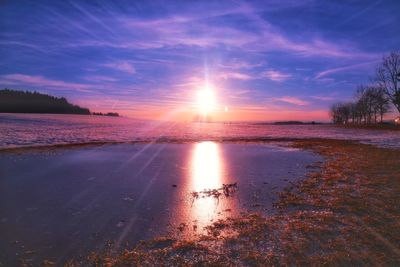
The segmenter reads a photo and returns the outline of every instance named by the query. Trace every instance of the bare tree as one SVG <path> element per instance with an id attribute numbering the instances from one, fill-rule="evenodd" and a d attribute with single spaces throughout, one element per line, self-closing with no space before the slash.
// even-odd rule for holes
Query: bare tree
<path id="1" fill-rule="evenodd" d="M 391 103 L 392 103 L 400 113 L 400 52 L 393 52 L 388 55 L 383 57 L 382 63 L 377 69 L 373 85 L 358 85 L 354 102 L 346 103 L 336 103 L 331 108 L 331 114 L 334 123 L 343 124 L 347 123 L 368 124 L 382 122 L 385 114 L 390 111 Z"/>
<path id="2" fill-rule="evenodd" d="M 331 111 L 330 111 L 333 123 L 338 124 L 342 123 L 341 120 L 341 118 L 339 112 L 339 105 L 341 104 L 337 103 L 331 106 Z"/>
<path id="3" fill-rule="evenodd" d="M 352 117 L 352 107 L 353 103 L 337 103 L 331 106 L 331 114 L 333 122 L 337 124 L 345 124 L 349 123 L 349 122 Z"/>
<path id="4" fill-rule="evenodd" d="M 380 121 L 382 124 L 384 114 L 385 114 L 390 111 L 390 101 L 387 96 L 384 89 L 380 87 L 373 87 L 371 88 L 372 92 L 374 101 L 373 106 L 374 104 L 373 110 L 374 108 L 375 118 L 375 123 L 377 115 L 381 116 L 380 117 Z"/>
<path id="5" fill-rule="evenodd" d="M 357 103 L 353 102 L 351 102 L 347 105 L 349 105 L 349 108 L 351 120 L 353 124 L 358 123 L 359 123 L 359 113 L 357 105 Z"/>
<path id="6" fill-rule="evenodd" d="M 400 113 L 400 90 L 399 86 L 400 82 L 400 52 L 391 52 L 388 56 L 384 56 L 381 64 L 378 68 L 376 72 L 376 80 L 380 87 L 384 89 L 386 94 L 395 107 Z"/>
<path id="7" fill-rule="evenodd" d="M 383 116 L 389 111 L 390 105 L 388 97 L 387 97 L 384 89 L 380 87 L 369 85 L 359 85 L 356 93 L 354 102 L 342 103 L 338 103 L 334 104 L 331 108 L 331 114 L 333 122 L 337 124 L 346 124 L 350 122 L 352 123 L 359 124 L 363 123 L 365 124 L 378 123 L 378 117 L 380 117 L 380 122 L 383 122 Z"/>
<path id="8" fill-rule="evenodd" d="M 360 123 L 363 122 L 366 124 L 371 123 L 372 103 L 371 93 L 370 92 L 368 86 L 363 85 L 359 85 L 356 92 L 356 103 L 357 107 L 360 117 Z"/>

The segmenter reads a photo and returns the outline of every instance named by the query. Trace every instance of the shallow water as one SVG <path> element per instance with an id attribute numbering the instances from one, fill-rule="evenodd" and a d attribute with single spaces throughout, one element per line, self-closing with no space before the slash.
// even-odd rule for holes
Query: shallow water
<path id="1" fill-rule="evenodd" d="M 356 129 L 349 129 L 339 128 L 332 125 L 263 125 L 251 123 L 180 123 L 144 121 L 118 117 L 86 116 L 82 115 L 26 114 L 0 114 L 0 148 L 29 146 L 63 144 L 95 142 L 123 142 L 163 140 L 167 141 L 202 140 L 213 140 L 227 138 L 244 138 L 248 139 L 267 138 L 273 139 L 278 138 L 324 138 L 356 140 L 366 143 L 390 147 L 400 147 L 400 131 Z"/>
<path id="2" fill-rule="evenodd" d="M 108 240 L 114 240 L 116 248 L 123 248 L 127 241 L 132 245 L 139 240 L 173 231 L 186 236 L 200 234 L 204 226 L 217 219 L 235 215 L 244 210 L 256 210 L 264 212 L 271 212 L 272 202 L 277 199 L 277 193 L 303 177 L 307 171 L 306 166 L 317 161 L 322 161 L 321 157 L 310 152 L 269 144 L 243 144 L 211 142 L 210 141 L 179 144 L 127 144 L 67 149 L 37 153 L 28 152 L 20 154 L 0 153 L 0 224 L 2 235 L 0 242 L 0 259 L 5 266 L 19 265 L 21 259 L 36 264 L 45 259 L 55 260 L 59 263 L 94 250 L 100 250 L 106 246 Z M 209 197 L 194 199 L 190 193 L 210 189 L 216 189 L 227 183 L 237 183 L 238 189 L 232 196 Z M 180 225 L 183 231 L 176 230 Z"/>
<path id="3" fill-rule="evenodd" d="M 265 125 L 250 123 L 179 123 L 144 121 L 122 118 L 72 115 L 0 114 L 0 149 L 17 147 L 98 142 L 121 142 L 126 144 L 71 148 L 37 152 L 25 151 L 21 154 L 0 152 L 0 265 L 10 266 L 19 265 L 22 258 L 29 263 L 39 263 L 44 259 L 58 260 L 58 263 L 87 252 L 104 248 L 108 240 L 114 240 L 116 248 L 123 248 L 127 242 L 133 244 L 139 240 L 149 238 L 172 231 L 185 236 L 199 234 L 204 226 L 217 219 L 235 215 L 242 211 L 254 210 L 273 213 L 272 204 L 277 198 L 277 193 L 305 175 L 307 165 L 317 161 L 321 161 L 321 157 L 312 153 L 270 144 L 211 142 L 210 140 L 238 139 L 255 140 L 262 139 L 325 138 L 354 140 L 386 147 L 400 147 L 400 131 L 389 131 L 339 128 L 332 125 Z M 232 183 L 237 183 L 238 189 L 234 196 L 207 197 L 196 199 L 190 193 L 210 189 L 217 189 Z M 136 141 L 146 141 L 142 144 L 127 144 Z M 159 143 L 154 141 L 168 141 Z"/>

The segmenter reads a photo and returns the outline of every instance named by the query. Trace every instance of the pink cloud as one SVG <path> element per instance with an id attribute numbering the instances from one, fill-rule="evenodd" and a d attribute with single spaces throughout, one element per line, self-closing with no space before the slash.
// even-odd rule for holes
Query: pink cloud
<path id="1" fill-rule="evenodd" d="M 255 78 L 251 76 L 250 75 L 238 72 L 221 72 L 219 75 L 219 77 L 225 80 L 231 80 L 229 79 L 238 80 L 250 80 Z"/>
<path id="2" fill-rule="evenodd" d="M 290 74 L 285 73 L 278 71 L 272 70 L 268 70 L 263 73 L 263 76 L 271 80 L 276 81 L 284 81 L 289 79 L 293 76 Z"/>
<path id="3" fill-rule="evenodd" d="M 303 100 L 295 97 L 284 96 L 286 97 L 276 98 L 274 98 L 274 101 L 284 102 L 287 103 L 300 106 L 304 106 L 309 105 L 309 102 Z"/>

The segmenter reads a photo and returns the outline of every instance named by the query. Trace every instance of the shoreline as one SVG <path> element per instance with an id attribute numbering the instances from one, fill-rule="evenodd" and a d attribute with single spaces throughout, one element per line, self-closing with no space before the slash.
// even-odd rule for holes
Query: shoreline
<path id="1" fill-rule="evenodd" d="M 325 140 L 298 140 L 293 142 L 292 147 L 313 151 L 325 158 L 320 170 L 311 168 L 306 179 L 298 183 L 292 188 L 283 191 L 275 205 L 279 212 L 265 217 L 258 213 L 249 213 L 236 217 L 217 221 L 207 227 L 207 233 L 195 239 L 185 240 L 169 237 L 162 237 L 152 240 L 144 241 L 135 247 L 119 253 L 107 251 L 103 253 L 92 253 L 86 260 L 69 262 L 67 266 L 84 266 L 88 263 L 111 266 L 148 266 L 156 264 L 172 265 L 177 264 L 215 264 L 224 266 L 258 264 L 274 265 L 278 264 L 291 265 L 325 264 L 358 265 L 395 265 L 400 263 L 400 228 L 397 222 L 400 215 L 400 158 L 396 157 L 398 149 L 379 148 L 372 145 L 362 144 L 352 141 L 323 139 Z"/>
<path id="2" fill-rule="evenodd" d="M 165 138 L 167 139 L 162 138 L 154 140 L 121 141 L 109 141 L 74 143 L 43 145 L 24 146 L 14 147 L 10 147 L 0 148 L 0 153 L 13 153 L 36 152 L 43 152 L 61 149 L 70 149 L 88 147 L 93 147 L 107 145 L 125 145 L 148 144 L 180 144 L 201 142 L 210 141 L 220 143 L 260 143 L 283 142 L 292 142 L 302 140 L 305 138 L 267 138 L 269 137 L 262 138 L 258 137 L 252 138 L 239 137 L 237 138 L 219 138 L 197 139 L 195 138 L 191 139 Z M 310 140 L 330 140 L 325 138 L 310 138 Z"/>
<path id="3" fill-rule="evenodd" d="M 225 138 L 207 138 L 203 139 L 195 138 L 164 138 L 144 140 L 126 141 L 99 141 L 76 143 L 67 143 L 36 145 L 32 145 L 9 147 L 0 147 L 0 153 L 14 153 L 37 152 L 45 152 L 62 149 L 70 149 L 88 147 L 93 147 L 107 145 L 125 145 L 148 144 L 180 144 L 210 141 L 220 143 L 261 143 L 286 142 L 309 141 L 345 141 L 355 143 L 365 144 L 366 143 L 361 143 L 365 140 L 356 140 L 358 139 L 351 140 L 345 139 L 325 138 L 323 137 L 319 138 L 315 137 L 303 138 L 293 138 L 285 137 L 281 138 L 271 137 L 238 137 L 236 138 L 229 137 Z M 400 149 L 396 147 L 383 147 L 388 149 Z M 378 147 L 382 147 L 375 144 L 366 144 Z"/>
<path id="4" fill-rule="evenodd" d="M 392 124 L 382 124 L 376 123 L 378 124 L 348 124 L 342 125 L 336 124 L 338 125 L 333 124 L 331 125 L 338 127 L 338 128 L 351 129 L 361 129 L 372 130 L 391 131 L 400 131 L 400 125 Z"/>

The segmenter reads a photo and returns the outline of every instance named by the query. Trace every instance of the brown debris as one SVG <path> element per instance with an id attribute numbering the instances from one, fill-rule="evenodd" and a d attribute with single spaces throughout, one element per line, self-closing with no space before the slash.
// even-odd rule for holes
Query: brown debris
<path id="1" fill-rule="evenodd" d="M 221 188 L 213 189 L 206 189 L 202 191 L 196 192 L 192 192 L 191 194 L 193 198 L 194 199 L 210 197 L 215 197 L 213 198 L 219 199 L 222 195 L 226 197 L 230 197 L 234 195 L 238 188 L 237 182 L 230 184 L 223 184 Z"/>

